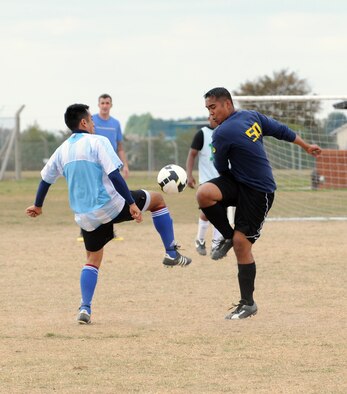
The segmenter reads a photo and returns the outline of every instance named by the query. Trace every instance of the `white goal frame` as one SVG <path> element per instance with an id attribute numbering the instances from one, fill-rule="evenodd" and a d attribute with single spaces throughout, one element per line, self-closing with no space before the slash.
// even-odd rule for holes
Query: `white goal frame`
<path id="1" fill-rule="evenodd" d="M 280 141 L 273 150 L 270 161 L 274 168 L 274 172 L 276 183 L 289 185 L 291 176 L 298 178 L 298 183 L 301 182 L 307 186 L 298 187 L 297 191 L 294 187 L 286 186 L 287 188 L 279 186 L 276 192 L 274 205 L 269 214 L 268 221 L 283 221 L 328 220 L 347 220 L 347 188 L 337 189 L 319 189 L 325 185 L 321 185 L 315 190 L 309 190 L 307 183 L 307 179 L 311 171 L 313 174 L 316 164 L 311 158 L 312 168 L 306 163 L 299 165 L 300 169 L 296 169 L 297 163 L 291 167 L 290 161 L 292 157 L 281 150 L 282 144 L 288 144 L 289 143 Z M 325 111 L 337 112 L 341 111 L 347 116 L 347 109 L 337 109 L 333 107 L 334 102 L 341 101 L 347 101 L 347 95 L 286 95 L 280 96 L 272 95 L 270 96 L 232 96 L 234 103 L 236 109 L 253 109 L 249 106 L 254 104 L 255 110 L 258 103 L 279 105 L 287 103 L 293 105 L 296 103 L 321 103 Z M 323 145 L 323 153 L 325 141 L 312 141 L 309 137 L 309 127 L 306 125 L 301 128 L 299 121 L 295 130 L 301 136 L 304 129 L 304 138 L 310 142 L 314 142 Z M 293 145 L 293 151 L 292 156 L 301 163 L 306 160 L 305 155 L 301 148 Z M 285 119 L 281 119 L 265 111 L 260 110 L 263 114 L 270 116 L 292 128 Z M 288 160 L 286 169 L 276 169 L 276 166 L 280 160 L 283 165 L 284 156 Z M 270 137 L 264 137 L 264 144 L 269 155 L 268 140 L 274 139 Z M 286 207 L 296 204 L 296 211 L 286 211 Z M 316 207 L 309 207 L 310 204 L 316 204 Z M 329 208 L 328 204 L 337 204 Z M 276 160 L 276 152 L 278 148 L 278 155 Z M 347 171 L 343 176 L 347 177 Z M 320 118 L 316 117 L 318 123 Z M 283 208 L 279 205 L 283 203 Z"/>

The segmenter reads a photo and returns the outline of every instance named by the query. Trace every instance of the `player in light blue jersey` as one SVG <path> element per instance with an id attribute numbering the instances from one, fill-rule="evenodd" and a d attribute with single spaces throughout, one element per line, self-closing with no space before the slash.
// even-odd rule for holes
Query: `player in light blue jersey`
<path id="1" fill-rule="evenodd" d="M 113 105 L 111 96 L 105 93 L 99 96 L 98 101 L 99 113 L 92 115 L 92 117 L 94 124 L 94 130 L 95 134 L 104 136 L 104 137 L 108 138 L 114 150 L 122 161 L 123 165 L 121 169 L 123 175 L 126 179 L 129 175 L 129 170 L 125 152 L 123 144 L 123 137 L 121 129 L 120 122 L 115 118 L 110 115 L 110 111 Z M 77 237 L 77 241 L 83 242 L 83 236 L 81 230 L 79 237 Z M 117 237 L 114 228 L 114 234 L 113 236 L 115 240 L 123 240 L 123 237 Z"/>
<path id="2" fill-rule="evenodd" d="M 94 124 L 88 106 L 83 104 L 73 104 L 67 108 L 65 115 L 65 122 L 73 134 L 54 152 L 41 172 L 41 179 L 34 204 L 26 209 L 27 216 L 34 217 L 41 215 L 43 203 L 50 186 L 62 175 L 67 179 L 70 206 L 75 215 L 75 221 L 81 227 L 87 255 L 86 263 L 82 269 L 80 280 L 81 292 L 81 303 L 78 318 L 79 324 L 87 324 L 91 322 L 91 305 L 97 282 L 98 274 L 102 259 L 104 245 L 113 238 L 113 224 L 125 221 L 134 220 L 138 223 L 142 221 L 142 212 L 147 211 L 151 212 L 153 223 L 161 238 L 165 249 L 165 256 L 162 263 L 166 266 L 186 266 L 191 263 L 191 259 L 180 254 L 177 250 L 177 244 L 174 237 L 173 222 L 161 193 L 142 190 L 130 191 L 124 179 L 119 173 L 122 163 L 107 138 L 94 134 Z"/>

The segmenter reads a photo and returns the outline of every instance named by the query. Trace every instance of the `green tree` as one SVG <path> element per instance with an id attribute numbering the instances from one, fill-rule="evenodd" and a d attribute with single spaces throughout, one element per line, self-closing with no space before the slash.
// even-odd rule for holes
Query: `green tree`
<path id="1" fill-rule="evenodd" d="M 272 76 L 267 75 L 259 77 L 253 81 L 247 81 L 241 84 L 238 90 L 233 91 L 233 96 L 266 96 L 289 95 L 304 95 L 313 94 L 309 85 L 306 79 L 300 78 L 295 72 L 291 72 L 283 68 L 282 70 L 273 72 Z M 315 115 L 320 109 L 319 103 L 315 101 L 310 102 L 294 101 L 281 102 L 279 101 L 265 101 L 263 102 L 240 102 L 243 109 L 254 109 L 267 115 L 291 124 L 298 123 L 305 126 L 309 125 L 311 126 L 316 125 Z"/>
<path id="2" fill-rule="evenodd" d="M 21 134 L 21 146 L 22 166 L 23 170 L 37 170 L 41 169 L 44 163 L 44 159 L 49 158 L 56 148 L 58 147 L 65 137 L 60 136 L 41 129 L 38 124 L 35 123 L 24 130 Z"/>
<path id="3" fill-rule="evenodd" d="M 346 123 L 347 123 L 347 117 L 344 113 L 335 111 L 336 112 L 331 112 L 328 116 L 324 121 L 324 127 L 327 134 L 340 127 Z"/>
<path id="4" fill-rule="evenodd" d="M 199 126 L 193 124 L 195 120 L 199 121 L 203 120 L 207 122 L 206 118 L 196 118 L 198 119 L 187 118 L 176 120 L 171 119 L 165 120 L 158 118 L 153 118 L 149 113 L 141 115 L 132 115 L 129 119 L 126 125 L 124 134 L 125 138 L 125 147 L 129 164 L 133 170 L 147 170 L 150 162 L 153 170 L 158 170 L 168 163 L 176 163 L 184 167 L 192 139 Z M 152 155 L 151 159 L 147 158 L 150 151 Z"/>
<path id="5" fill-rule="evenodd" d="M 232 91 L 234 95 L 253 95 L 257 96 L 262 95 L 302 95 L 309 94 L 311 90 L 306 80 L 301 78 L 294 72 L 290 72 L 285 69 L 278 71 L 274 71 L 272 77 L 266 75 L 259 77 L 254 81 L 247 81 L 241 84 L 239 90 Z"/>
<path id="6" fill-rule="evenodd" d="M 142 136 L 144 137 L 148 135 L 148 130 L 150 130 L 153 119 L 152 115 L 149 113 L 145 113 L 147 114 L 137 115 L 131 115 L 128 120 L 126 124 L 126 126 L 124 132 L 125 135 L 137 135 Z"/>
<path id="7" fill-rule="evenodd" d="M 191 127 L 186 130 L 186 131 L 178 133 L 176 141 L 178 149 L 178 164 L 184 168 L 185 168 L 187 156 L 194 136 L 198 130 L 200 128 L 196 127 Z"/>

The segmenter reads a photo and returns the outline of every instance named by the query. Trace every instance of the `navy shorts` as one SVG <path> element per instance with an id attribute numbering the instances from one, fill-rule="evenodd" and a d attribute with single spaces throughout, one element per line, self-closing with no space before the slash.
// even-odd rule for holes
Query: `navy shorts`
<path id="1" fill-rule="evenodd" d="M 108 242 L 114 238 L 113 224 L 133 220 L 130 214 L 129 206 L 126 202 L 121 212 L 116 218 L 109 222 L 101 225 L 94 230 L 89 232 L 81 228 L 84 241 L 85 247 L 87 251 L 94 252 L 99 250 L 105 246 Z M 136 190 L 130 192 L 137 206 L 141 210 L 145 207 L 147 200 L 147 193 L 143 190 Z"/>
<path id="2" fill-rule="evenodd" d="M 235 226 L 235 230 L 239 231 L 244 234 L 251 243 L 253 243 L 259 238 L 262 227 L 266 217 L 274 201 L 274 193 L 267 193 L 256 190 L 242 183 L 237 182 L 233 177 L 222 176 L 209 180 L 208 182 L 215 184 L 220 190 L 222 194 L 222 200 L 219 202 L 226 207 L 231 206 L 236 207 L 234 220 Z"/>

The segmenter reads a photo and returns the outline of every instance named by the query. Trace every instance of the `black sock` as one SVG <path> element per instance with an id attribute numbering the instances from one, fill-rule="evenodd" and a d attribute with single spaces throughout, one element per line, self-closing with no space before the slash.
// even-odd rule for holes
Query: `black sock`
<path id="1" fill-rule="evenodd" d="M 229 222 L 226 208 L 221 204 L 217 202 L 215 205 L 200 209 L 203 211 L 207 218 L 222 235 L 226 239 L 232 239 L 233 237 L 234 231 Z"/>
<path id="2" fill-rule="evenodd" d="M 238 264 L 238 277 L 241 296 L 242 300 L 246 301 L 247 305 L 253 305 L 254 301 L 253 297 L 255 277 L 256 277 L 256 266 L 254 262 L 250 264 Z"/>

